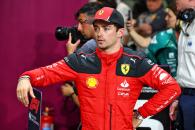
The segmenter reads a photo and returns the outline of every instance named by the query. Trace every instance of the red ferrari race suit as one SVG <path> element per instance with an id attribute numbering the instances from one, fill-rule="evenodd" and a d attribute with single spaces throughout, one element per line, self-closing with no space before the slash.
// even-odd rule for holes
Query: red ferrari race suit
<path id="1" fill-rule="evenodd" d="M 180 93 L 180 89 L 174 78 L 171 77 L 167 72 L 162 69 L 157 65 L 153 63 L 149 59 L 145 58 L 143 54 L 133 51 L 127 48 L 121 48 L 119 52 L 109 55 L 102 52 L 98 49 L 93 53 L 89 54 L 80 53 L 76 53 L 72 54 L 60 61 L 48 66 L 39 68 L 34 70 L 25 72 L 21 75 L 26 75 L 30 76 L 30 81 L 33 86 L 46 86 L 54 83 L 63 81 L 72 80 L 76 83 L 80 104 L 81 118 L 82 126 L 82 130 L 133 130 L 132 122 L 132 118 L 134 106 L 140 94 L 143 85 L 146 85 L 158 90 L 158 93 L 156 94 L 150 99 L 144 105 L 138 109 L 139 113 L 144 117 L 156 114 L 170 104 Z"/>

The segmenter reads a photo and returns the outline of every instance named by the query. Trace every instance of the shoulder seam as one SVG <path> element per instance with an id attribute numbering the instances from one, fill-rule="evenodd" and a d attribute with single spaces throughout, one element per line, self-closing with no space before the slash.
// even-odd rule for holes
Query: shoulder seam
<path id="1" fill-rule="evenodd" d="M 80 55 L 85 54 L 83 55 L 89 56 L 95 54 L 95 51 L 89 54 L 83 52 L 77 53 Z"/>
<path id="2" fill-rule="evenodd" d="M 143 59 L 143 58 L 137 55 L 133 55 L 123 52 L 124 55 L 131 57 L 135 57 L 139 59 Z"/>

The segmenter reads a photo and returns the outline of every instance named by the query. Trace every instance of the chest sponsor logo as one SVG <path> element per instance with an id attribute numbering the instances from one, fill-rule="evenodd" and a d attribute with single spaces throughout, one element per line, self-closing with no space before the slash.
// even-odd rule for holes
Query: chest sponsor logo
<path id="1" fill-rule="evenodd" d="M 130 89 L 129 86 L 130 86 L 128 82 L 127 83 L 126 79 L 119 85 L 121 86 L 117 88 L 118 97 L 119 96 L 121 96 L 125 97 L 129 96 Z"/>
<path id="2" fill-rule="evenodd" d="M 125 79 L 123 83 L 122 81 L 121 85 L 120 83 L 121 87 L 125 88 L 129 87 L 129 85 L 127 81 Z"/>
<path id="3" fill-rule="evenodd" d="M 94 77 L 88 77 L 86 81 L 86 84 L 88 88 L 96 88 L 99 83 L 97 79 Z"/>
<path id="4" fill-rule="evenodd" d="M 126 75 L 130 70 L 130 65 L 128 64 L 121 64 L 121 70 L 124 75 Z"/>

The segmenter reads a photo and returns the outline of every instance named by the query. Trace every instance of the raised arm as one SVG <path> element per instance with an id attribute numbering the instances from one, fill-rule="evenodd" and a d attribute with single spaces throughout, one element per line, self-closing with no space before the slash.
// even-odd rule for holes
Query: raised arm
<path id="1" fill-rule="evenodd" d="M 33 98 L 35 97 L 32 90 L 32 86 L 41 87 L 56 83 L 65 81 L 70 80 L 75 80 L 77 76 L 77 73 L 70 68 L 65 62 L 66 61 L 63 60 L 59 61 L 50 65 L 33 70 L 25 72 L 21 75 L 18 81 L 17 89 L 16 91 L 18 100 L 24 104 L 27 107 L 29 103 L 28 94 Z"/>
<path id="2" fill-rule="evenodd" d="M 137 33 L 134 27 L 135 23 L 135 20 L 128 20 L 126 24 L 129 36 L 136 42 L 134 43 L 140 47 L 145 48 L 147 48 L 149 46 L 151 39 L 150 37 L 144 37 Z"/>

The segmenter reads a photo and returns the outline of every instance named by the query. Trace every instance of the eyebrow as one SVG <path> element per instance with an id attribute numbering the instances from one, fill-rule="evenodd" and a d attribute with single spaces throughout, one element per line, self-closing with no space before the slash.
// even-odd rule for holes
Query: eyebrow
<path id="1" fill-rule="evenodd" d="M 113 25 L 114 27 L 114 24 L 110 23 L 104 23 L 100 25 L 104 27 L 107 26 L 112 26 Z M 97 26 L 97 24 L 95 23 L 92 25 Z"/>

